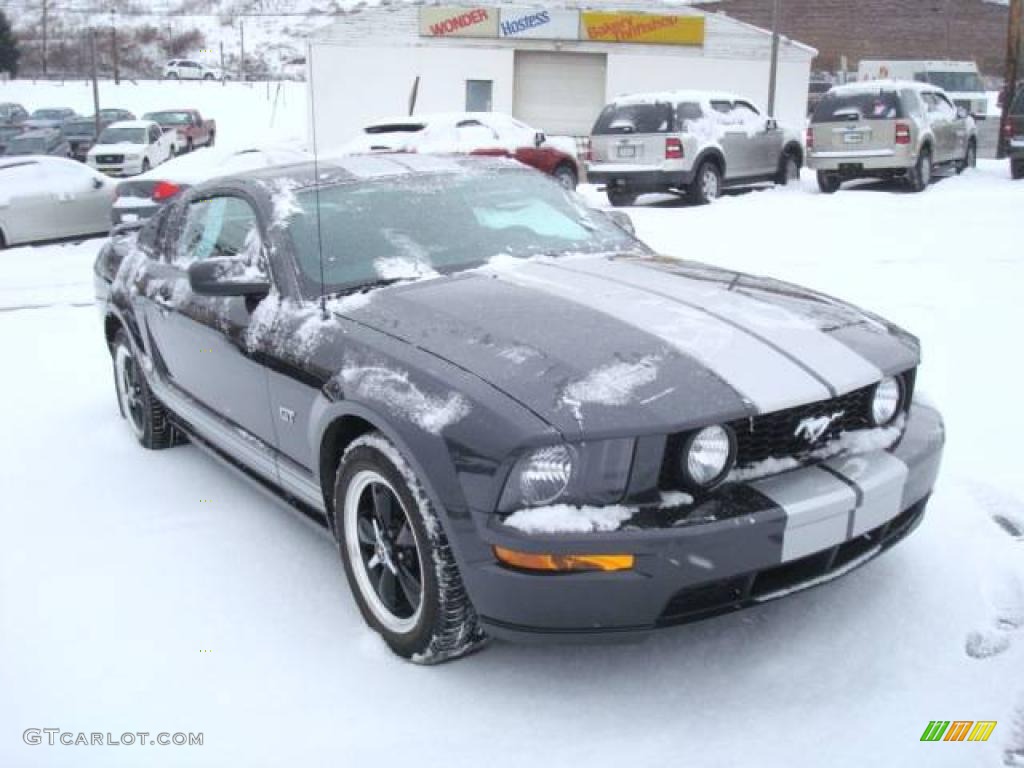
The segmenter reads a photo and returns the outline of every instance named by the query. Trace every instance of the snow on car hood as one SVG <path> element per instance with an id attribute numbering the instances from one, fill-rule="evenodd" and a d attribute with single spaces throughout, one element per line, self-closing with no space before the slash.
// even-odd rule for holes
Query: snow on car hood
<path id="1" fill-rule="evenodd" d="M 108 154 L 128 154 L 132 153 L 139 154 L 145 152 L 146 144 L 130 143 L 125 142 L 114 144 L 95 144 L 90 150 L 89 155 Z"/>
<path id="2" fill-rule="evenodd" d="M 883 375 L 909 369 L 918 363 L 917 341 L 898 328 L 846 304 L 794 286 L 691 263 L 656 258 L 564 257 L 532 260 L 502 259 L 477 270 L 376 291 L 372 300 L 344 314 L 446 360 L 490 383 L 567 435 L 599 435 L 659 433 L 774 411 L 834 397 L 877 382 Z"/>

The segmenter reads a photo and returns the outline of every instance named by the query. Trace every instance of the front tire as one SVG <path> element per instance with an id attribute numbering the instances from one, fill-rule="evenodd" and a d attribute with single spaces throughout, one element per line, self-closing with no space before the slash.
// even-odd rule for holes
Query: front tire
<path id="1" fill-rule="evenodd" d="M 792 183 L 798 182 L 800 178 L 801 165 L 798 157 L 796 153 L 792 151 L 787 151 L 780 157 L 779 167 L 775 182 L 778 186 L 786 186 Z"/>
<path id="2" fill-rule="evenodd" d="M 972 139 L 968 144 L 964 159 L 957 163 L 956 169 L 958 174 L 970 168 L 976 168 L 977 164 L 977 147 L 975 142 Z"/>
<path id="3" fill-rule="evenodd" d="M 695 204 L 702 205 L 708 204 L 719 198 L 721 192 L 722 176 L 717 164 L 705 159 L 699 166 L 688 191 L 689 197 Z"/>
<path id="4" fill-rule="evenodd" d="M 379 633 L 394 653 L 417 663 L 432 664 L 460 656 L 480 646 L 486 638 L 464 588 L 453 554 L 434 510 L 414 472 L 396 448 L 379 433 L 371 432 L 356 439 L 345 451 L 337 471 L 332 506 L 333 527 L 353 596 L 367 624 Z"/>
<path id="5" fill-rule="evenodd" d="M 212 131 L 209 136 L 209 138 L 207 144 L 208 147 L 213 147 L 215 144 L 216 134 Z"/>
<path id="6" fill-rule="evenodd" d="M 167 410 L 152 393 L 136 357 L 127 333 L 122 328 L 115 336 L 112 348 L 115 386 L 120 412 L 127 422 L 130 430 L 140 444 L 149 449 L 164 449 L 176 444 L 175 429 L 169 420 Z"/>
<path id="7" fill-rule="evenodd" d="M 838 191 L 841 185 L 841 177 L 837 174 L 828 173 L 821 171 L 817 171 L 817 181 L 819 189 L 823 194 L 833 194 Z"/>
<path id="8" fill-rule="evenodd" d="M 1011 169 L 1011 178 L 1014 180 L 1019 180 L 1024 178 L 1024 159 L 1011 159 L 1010 163 Z"/>
<path id="9" fill-rule="evenodd" d="M 932 181 L 933 171 L 932 155 L 930 149 L 926 147 L 921 150 L 918 160 L 908 176 L 908 181 L 910 188 L 913 192 L 918 193 L 925 191 Z"/>

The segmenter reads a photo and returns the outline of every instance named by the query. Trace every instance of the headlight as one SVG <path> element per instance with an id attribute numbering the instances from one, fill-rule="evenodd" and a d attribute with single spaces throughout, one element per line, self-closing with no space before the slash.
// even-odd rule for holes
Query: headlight
<path id="1" fill-rule="evenodd" d="M 685 482 L 694 490 L 707 490 L 722 480 L 732 468 L 736 453 L 735 438 L 731 431 L 721 425 L 713 425 L 698 431 L 685 442 L 680 457 L 680 472 Z"/>
<path id="2" fill-rule="evenodd" d="M 575 456 L 572 450 L 564 444 L 537 449 L 526 458 L 519 469 L 518 484 L 519 496 L 523 503 L 529 506 L 541 506 L 556 500 L 565 493 L 573 476 Z"/>
<path id="3" fill-rule="evenodd" d="M 888 425 L 894 420 L 900 409 L 903 397 L 903 390 L 900 380 L 895 377 L 887 377 L 880 382 L 875 390 L 872 402 L 872 418 L 875 425 L 880 427 Z"/>

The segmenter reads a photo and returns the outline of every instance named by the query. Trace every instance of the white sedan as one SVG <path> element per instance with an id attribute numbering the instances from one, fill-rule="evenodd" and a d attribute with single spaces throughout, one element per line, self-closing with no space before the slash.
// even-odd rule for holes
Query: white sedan
<path id="1" fill-rule="evenodd" d="M 110 213 L 115 191 L 115 182 L 78 162 L 62 158 L 42 156 L 0 157 L 0 248 L 30 242 L 94 234 L 104 234 L 109 230 Z"/>
<path id="2" fill-rule="evenodd" d="M 88 165 L 110 176 L 132 176 L 144 173 L 168 160 L 173 156 L 174 142 L 174 132 L 164 132 L 156 122 L 144 120 L 116 122 L 104 129 L 87 155 Z"/>

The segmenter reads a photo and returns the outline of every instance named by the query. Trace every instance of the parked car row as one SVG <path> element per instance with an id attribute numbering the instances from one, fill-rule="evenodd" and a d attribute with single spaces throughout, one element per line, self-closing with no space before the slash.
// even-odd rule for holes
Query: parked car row
<path id="1" fill-rule="evenodd" d="M 123 109 L 102 109 L 97 116 L 79 116 L 72 109 L 63 107 L 38 109 L 30 114 L 21 104 L 0 103 L 0 155 L 42 154 L 73 158 L 115 175 L 129 175 L 142 173 L 173 156 L 215 143 L 217 130 L 215 120 L 206 119 L 195 109 L 166 110 L 146 113 L 139 122 L 134 113 Z M 124 144 L 124 137 L 130 135 L 139 140 L 131 142 L 136 148 L 117 147 L 112 151 L 109 146 L 97 152 L 97 145 Z M 137 135 L 130 133 L 140 128 L 148 130 L 154 124 L 162 136 Z M 113 136 L 102 137 L 111 129 L 115 129 Z"/>

